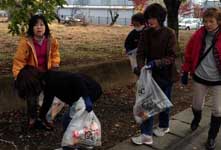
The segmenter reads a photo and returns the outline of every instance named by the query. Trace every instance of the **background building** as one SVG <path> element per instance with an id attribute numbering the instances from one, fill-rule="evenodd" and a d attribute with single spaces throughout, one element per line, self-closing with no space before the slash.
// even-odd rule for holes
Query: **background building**
<path id="1" fill-rule="evenodd" d="M 0 22 L 7 22 L 8 20 L 8 12 L 3 10 L 0 10 Z"/>
<path id="2" fill-rule="evenodd" d="M 207 1 L 203 2 L 203 8 L 204 10 L 208 8 L 213 7 L 221 8 L 221 2 L 218 0 L 205 0 Z"/>
<path id="3" fill-rule="evenodd" d="M 67 0 L 67 3 L 70 5 L 86 5 L 101 6 L 132 6 L 133 4 L 132 0 Z"/>
<path id="4" fill-rule="evenodd" d="M 117 18 L 116 24 L 125 25 L 129 25 L 131 22 L 131 17 L 134 13 L 134 8 L 132 0 L 67 0 L 68 5 L 64 6 L 63 8 L 59 8 L 57 9 L 57 13 L 60 19 L 62 20 L 66 20 L 70 18 L 75 18 L 84 19 L 86 22 L 94 24 L 110 24 L 112 21 L 111 16 L 111 12 L 113 17 L 117 15 L 119 15 L 118 20 Z"/>

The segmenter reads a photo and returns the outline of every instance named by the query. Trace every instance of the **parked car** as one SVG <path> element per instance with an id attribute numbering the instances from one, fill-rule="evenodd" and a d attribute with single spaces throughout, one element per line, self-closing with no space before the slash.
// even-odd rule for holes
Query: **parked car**
<path id="1" fill-rule="evenodd" d="M 67 21 L 79 22 L 82 20 L 78 18 L 77 18 L 74 16 L 66 16 L 64 20 L 65 21 L 66 21 L 69 22 Z"/>
<path id="2" fill-rule="evenodd" d="M 194 29 L 198 29 L 202 24 L 202 22 L 200 18 L 186 18 L 182 19 L 179 23 L 179 29 L 190 30 Z"/>
<path id="3" fill-rule="evenodd" d="M 7 11 L 1 10 L 0 11 L 0 22 L 7 22 L 9 18 L 8 19 L 8 15 Z"/>

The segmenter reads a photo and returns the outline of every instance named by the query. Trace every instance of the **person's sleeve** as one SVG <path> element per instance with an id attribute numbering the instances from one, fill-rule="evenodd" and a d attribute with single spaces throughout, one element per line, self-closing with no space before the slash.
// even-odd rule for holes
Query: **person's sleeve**
<path id="1" fill-rule="evenodd" d="M 137 54 L 136 59 L 137 57 L 137 63 L 139 68 L 143 68 L 141 67 L 144 66 L 145 62 L 145 53 L 144 49 L 145 51 L 144 46 L 145 45 L 144 38 L 144 34 L 145 30 L 141 32 L 140 37 L 139 44 L 138 42 Z"/>
<path id="2" fill-rule="evenodd" d="M 59 48 L 59 44 L 57 40 L 58 39 L 53 39 L 53 44 L 51 50 L 51 67 L 54 68 L 58 68 L 60 64 L 60 55 Z"/>
<path id="3" fill-rule="evenodd" d="M 195 39 L 194 35 L 193 35 L 190 40 L 189 40 L 185 49 L 184 58 L 184 63 L 182 65 L 182 71 L 184 72 L 188 72 L 192 69 L 191 68 L 193 62 L 192 57 L 193 47 L 194 43 L 193 45 Z"/>
<path id="4" fill-rule="evenodd" d="M 133 37 L 133 32 L 131 31 L 128 35 L 125 41 L 124 48 L 125 46 L 126 52 L 126 53 L 133 49 L 132 47 Z"/>
<path id="5" fill-rule="evenodd" d="M 164 57 L 160 59 L 155 60 L 156 66 L 157 67 L 164 67 L 175 63 L 176 53 L 177 47 L 177 43 L 176 36 L 174 31 L 170 31 L 172 32 L 169 32 L 168 41 L 167 50 L 166 48 L 167 53 L 168 54 Z"/>
<path id="6" fill-rule="evenodd" d="M 14 78 L 16 79 L 18 74 L 23 67 L 27 64 L 27 60 L 29 56 L 29 52 L 27 43 L 25 39 L 23 38 L 22 38 L 19 43 L 14 57 L 13 59 L 13 63 L 12 70 Z"/>

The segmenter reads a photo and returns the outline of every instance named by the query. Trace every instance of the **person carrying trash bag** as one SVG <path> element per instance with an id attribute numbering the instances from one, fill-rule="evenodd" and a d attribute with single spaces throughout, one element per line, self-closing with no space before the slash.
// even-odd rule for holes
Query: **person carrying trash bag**
<path id="1" fill-rule="evenodd" d="M 145 27 L 145 23 L 144 16 L 142 13 L 136 13 L 138 14 L 134 14 L 131 19 L 131 23 L 134 28 L 128 35 L 126 38 L 124 45 L 126 53 L 126 54 L 128 57 L 129 58 L 132 70 L 133 71 L 135 70 L 133 69 L 137 67 L 136 54 L 137 48 L 139 41 L 141 32 L 142 32 Z"/>
<path id="2" fill-rule="evenodd" d="M 176 57 L 175 53 L 177 46 L 176 36 L 174 31 L 169 28 L 164 26 L 164 20 L 165 22 L 167 11 L 159 4 L 155 3 L 150 5 L 145 9 L 144 13 L 144 17 L 148 24 L 148 29 L 146 29 L 142 32 L 139 44 L 138 45 L 137 56 L 137 60 L 138 66 L 135 70 L 141 70 L 142 66 L 147 65 L 146 69 L 152 70 L 152 76 L 153 78 L 170 101 L 171 97 L 172 85 L 176 78 L 175 57 Z M 153 124 L 154 120 L 153 116 L 149 118 L 140 125 L 141 135 L 134 137 L 131 139 L 134 144 L 140 145 L 143 144 L 150 145 L 154 142 L 152 138 L 153 132 L 157 136 L 163 136 L 170 131 L 169 126 L 169 116 L 170 108 L 167 109 L 160 113 L 159 114 L 159 126 L 153 130 Z M 136 71 L 138 76 L 140 75 L 140 71 Z"/>
<path id="3" fill-rule="evenodd" d="M 90 115 L 95 116 L 93 113 L 93 104 L 102 94 L 102 89 L 99 83 L 87 76 L 83 74 L 77 73 L 73 73 L 61 71 L 57 71 L 49 70 L 45 72 L 40 72 L 36 67 L 26 65 L 24 68 L 22 68 L 17 77 L 16 83 L 18 91 L 19 96 L 25 97 L 27 96 L 31 97 L 32 96 L 38 96 L 43 90 L 44 94 L 43 103 L 40 112 L 39 116 L 43 124 L 48 124 L 46 117 L 46 115 L 51 106 L 53 99 L 55 96 L 70 106 L 74 105 L 80 98 L 83 100 L 84 108 L 83 112 L 86 110 L 88 115 Z M 71 119 L 68 111 L 63 119 L 63 127 L 65 131 Z"/>
<path id="4" fill-rule="evenodd" d="M 149 68 L 148 66 L 144 66 L 141 70 L 141 73 L 139 78 L 137 82 L 136 99 L 135 106 L 134 104 L 133 111 L 135 119 L 138 124 L 142 124 L 144 122 L 149 118 L 167 109 L 168 108 L 173 106 L 169 99 L 168 98 L 163 92 L 161 89 L 152 77 L 152 72 Z"/>
<path id="5" fill-rule="evenodd" d="M 193 34 L 188 43 L 185 50 L 185 57 L 184 62 L 182 66 L 182 73 L 181 82 L 184 86 L 188 84 L 188 80 L 189 72 L 192 77 L 193 81 L 193 96 L 192 105 L 193 119 L 190 127 L 192 131 L 196 130 L 199 126 L 202 116 L 202 111 L 204 104 L 205 98 L 209 90 L 211 90 L 212 110 L 209 132 L 208 133 L 208 138 L 206 144 L 206 148 L 209 150 L 215 150 L 215 141 L 221 125 L 221 72 L 221 26 L 221 13 L 220 9 L 214 8 L 208 8 L 203 14 L 203 24 L 205 25 L 200 28 Z"/>

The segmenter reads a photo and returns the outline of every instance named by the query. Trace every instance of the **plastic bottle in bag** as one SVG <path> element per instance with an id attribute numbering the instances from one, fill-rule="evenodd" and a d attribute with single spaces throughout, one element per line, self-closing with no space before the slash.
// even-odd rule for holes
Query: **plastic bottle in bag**
<path id="1" fill-rule="evenodd" d="M 90 129 L 94 132 L 96 136 L 101 134 L 99 130 L 99 127 L 97 123 L 93 120 L 90 126 Z"/>
<path id="2" fill-rule="evenodd" d="M 73 144 L 76 145 L 80 143 L 82 139 L 85 139 L 85 137 L 87 130 L 88 129 L 84 128 L 80 130 L 76 130 L 72 131 Z"/>
<path id="3" fill-rule="evenodd" d="M 98 145 L 101 144 L 97 142 L 100 141 L 101 141 L 101 133 L 99 129 L 99 127 L 97 123 L 93 118 L 91 122 L 91 123 L 86 133 L 85 132 L 85 137 L 86 139 L 90 139 L 92 143 L 90 144 L 94 145 Z"/>
<path id="4" fill-rule="evenodd" d="M 86 129 L 85 128 L 81 130 L 74 130 L 73 133 L 73 138 L 76 138 L 77 139 L 85 134 L 86 130 L 85 132 Z"/>

